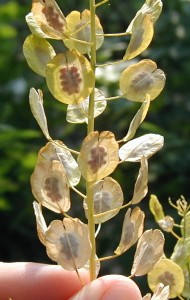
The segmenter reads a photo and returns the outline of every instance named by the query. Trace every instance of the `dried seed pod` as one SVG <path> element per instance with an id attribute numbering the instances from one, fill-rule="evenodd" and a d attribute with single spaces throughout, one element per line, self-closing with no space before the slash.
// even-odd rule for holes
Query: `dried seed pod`
<path id="1" fill-rule="evenodd" d="M 50 38 L 57 39 L 61 39 L 61 40 L 65 37 L 69 35 L 70 31 L 66 22 L 66 20 L 62 12 L 57 4 L 55 0 L 33 0 L 32 3 L 32 10 L 33 16 L 36 22 L 43 32 Z"/>
<path id="2" fill-rule="evenodd" d="M 175 298 L 182 293 L 184 286 L 184 277 L 182 269 L 175 263 L 172 261 L 168 259 L 162 259 L 156 264 L 151 272 L 149 272 L 148 277 L 148 282 L 150 289 L 154 292 L 158 283 L 162 283 L 166 286 L 168 285 L 170 289 L 169 299 L 170 298 Z"/>
<path id="3" fill-rule="evenodd" d="M 91 49 L 91 18 L 90 11 L 86 9 L 81 13 L 78 11 L 73 11 L 66 17 L 66 21 L 71 31 L 71 35 L 70 35 L 72 38 L 65 39 L 64 40 L 65 45 L 70 49 L 74 49 L 79 51 L 79 52 L 83 54 L 90 53 Z M 98 50 L 101 46 L 104 40 L 103 33 L 103 29 L 100 23 L 100 21 L 98 17 L 96 15 L 95 20 L 95 28 L 96 34 L 102 34 L 102 36 L 96 36 L 96 50 Z M 79 42 L 81 41 L 85 42 L 83 43 Z M 71 39 L 73 38 L 76 40 Z"/>
<path id="4" fill-rule="evenodd" d="M 79 183 L 81 176 L 81 174 L 76 161 L 69 150 L 67 150 L 64 144 L 60 141 L 55 141 L 53 142 L 49 142 L 39 151 L 38 158 L 38 162 L 40 162 L 56 160 L 62 163 L 63 165 L 65 170 L 65 174 L 68 180 L 68 184 L 71 186 L 75 186 Z"/>
<path id="5" fill-rule="evenodd" d="M 141 8 L 136 14 L 136 15 L 132 21 L 131 22 L 126 31 L 127 32 L 131 33 L 132 31 L 133 25 L 136 19 L 139 15 L 140 14 L 149 14 L 151 17 L 153 24 L 155 24 L 161 13 L 163 4 L 161 0 L 146 0 L 142 7 Z"/>
<path id="6" fill-rule="evenodd" d="M 151 157 L 154 154 L 161 149 L 164 143 L 164 137 L 158 134 L 146 134 L 138 138 L 131 140 L 122 146 L 119 150 L 119 156 L 122 161 L 126 161 L 135 162 L 141 161 L 142 157 L 144 157 L 147 159 Z"/>
<path id="7" fill-rule="evenodd" d="M 145 275 L 151 271 L 156 263 L 160 260 L 163 255 L 164 237 L 163 233 L 160 230 L 157 229 L 153 230 L 146 230 L 140 238 L 138 242 L 133 264 L 131 272 L 132 275 L 139 276 Z"/>
<path id="8" fill-rule="evenodd" d="M 136 181 L 134 190 L 132 200 L 131 199 L 132 204 L 136 204 L 140 202 L 146 195 L 148 191 L 148 162 L 146 158 L 144 157 L 142 157 L 141 161 L 141 165 L 140 167 L 138 176 Z"/>
<path id="9" fill-rule="evenodd" d="M 162 219 L 158 220 L 158 223 L 160 227 L 163 231 L 170 232 L 173 230 L 174 223 L 174 219 L 173 218 L 169 216 L 166 216 Z"/>
<path id="10" fill-rule="evenodd" d="M 45 71 L 47 63 L 53 58 L 56 54 L 51 44 L 44 39 L 31 34 L 25 40 L 23 46 L 23 53 L 28 64 L 31 69 L 38 74 L 44 77 L 45 77 Z"/>
<path id="11" fill-rule="evenodd" d="M 116 141 L 113 133 L 109 131 L 104 131 L 100 133 L 96 131 L 89 134 L 83 141 L 80 153 L 78 157 L 78 162 L 80 170 L 84 178 L 88 181 L 96 181 L 101 179 L 107 176 L 113 172 L 117 165 L 119 161 L 118 152 L 118 144 Z"/>
<path id="12" fill-rule="evenodd" d="M 168 300 L 169 298 L 169 286 L 165 286 L 161 283 L 159 283 L 156 288 L 155 292 L 151 298 L 151 294 L 148 294 L 141 299 L 143 300 Z"/>
<path id="13" fill-rule="evenodd" d="M 147 94 L 145 99 L 140 108 L 137 112 L 130 124 L 129 129 L 127 134 L 122 140 L 123 142 L 127 142 L 128 140 L 132 139 L 136 132 L 136 131 L 140 125 L 144 120 L 147 114 L 150 104 L 150 96 Z"/>
<path id="14" fill-rule="evenodd" d="M 60 213 L 67 212 L 70 208 L 70 198 L 69 189 L 65 172 L 65 170 L 62 163 L 58 161 L 54 160 L 52 161 L 46 161 L 37 163 L 37 164 L 31 177 L 31 182 L 32 192 L 37 201 L 42 205 L 55 212 Z"/>
<path id="15" fill-rule="evenodd" d="M 33 115 L 41 129 L 43 133 L 48 140 L 51 139 L 48 129 L 47 121 L 43 105 L 43 94 L 41 90 L 36 91 L 34 88 L 31 88 L 30 90 L 29 97 L 29 101 L 31 110 Z"/>
<path id="16" fill-rule="evenodd" d="M 150 60 L 146 59 L 135 64 L 130 66 L 122 72 L 119 83 L 120 83 L 120 89 L 123 94 L 123 96 L 129 100 L 138 102 L 142 102 L 146 99 L 146 94 L 150 94 L 150 100 L 154 100 L 161 92 L 164 87 L 165 83 L 165 75 L 163 71 L 157 68 L 156 63 Z"/>
<path id="17" fill-rule="evenodd" d="M 50 225 L 47 230 L 45 235 L 46 243 L 46 248 L 48 256 L 54 261 L 55 261 L 65 269 L 70 271 L 74 270 L 79 269 L 85 265 L 90 258 L 91 250 L 91 246 L 89 238 L 88 227 L 87 225 L 83 223 L 78 219 L 74 219 L 64 218 L 63 222 L 58 220 L 54 220 Z"/>
<path id="18" fill-rule="evenodd" d="M 130 207 L 126 212 L 123 224 L 121 239 L 118 248 L 113 252 L 119 255 L 123 253 L 128 250 L 131 246 L 135 244 L 143 233 L 144 221 L 144 217 L 145 217 L 144 213 L 139 207 L 135 207 L 132 211 Z"/>
<path id="19" fill-rule="evenodd" d="M 33 206 L 36 219 L 37 229 L 37 231 L 39 239 L 44 246 L 46 243 L 45 238 L 45 234 L 47 230 L 47 226 L 42 213 L 41 206 L 42 205 L 38 204 L 35 200 L 33 203 Z"/>
<path id="20" fill-rule="evenodd" d="M 65 53 L 58 54 L 47 64 L 46 75 L 47 84 L 50 91 L 55 98 L 61 102 L 68 104 L 76 104 L 81 102 L 87 98 L 90 94 L 94 86 L 95 82 L 94 74 L 91 68 L 89 61 L 85 57 L 74 50 L 72 50 Z"/>
<path id="21" fill-rule="evenodd" d="M 84 123 L 84 122 L 88 123 L 88 118 L 89 102 L 89 98 L 88 96 L 85 100 L 78 104 L 69 104 L 67 108 L 67 117 L 66 115 L 67 122 L 74 123 Z M 94 118 L 95 118 L 101 114 L 102 114 L 104 110 L 105 110 L 107 105 L 107 100 L 106 102 L 105 97 L 101 91 L 97 89 L 95 89 L 95 94 L 94 113 Z"/>
<path id="22" fill-rule="evenodd" d="M 123 203 L 123 193 L 121 188 L 117 181 L 116 181 L 110 177 L 107 177 L 102 180 L 96 182 L 93 187 L 93 193 L 94 209 L 94 213 L 96 216 L 94 218 L 95 223 L 97 224 L 105 222 L 115 216 L 119 211 Z M 86 217 L 88 218 L 88 210 L 85 199 L 84 201 L 84 205 Z M 101 216 L 97 215 L 102 213 L 106 213 Z M 118 208 L 117 210 L 111 211 L 111 210 L 115 209 Z"/>
<path id="23" fill-rule="evenodd" d="M 154 32 L 153 26 L 153 22 L 150 14 L 144 13 L 140 13 L 135 19 L 133 23 L 132 29 L 132 33 L 130 41 L 125 54 L 123 58 L 124 60 L 128 60 L 133 58 L 140 54 L 141 53 L 148 47 L 152 40 Z"/>

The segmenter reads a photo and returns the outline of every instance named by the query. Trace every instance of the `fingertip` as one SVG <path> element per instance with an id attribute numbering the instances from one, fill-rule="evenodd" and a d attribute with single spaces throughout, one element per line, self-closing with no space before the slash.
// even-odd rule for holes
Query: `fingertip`
<path id="1" fill-rule="evenodd" d="M 95 280 L 89 284 L 84 287 L 79 293 L 70 299 L 71 300 L 90 300 L 88 299 L 95 300 L 118 300 L 116 299 L 123 300 L 141 300 L 142 298 L 140 291 L 137 285 L 130 279 L 124 276 L 120 275 L 106 275 L 108 276 L 101 277 Z"/>

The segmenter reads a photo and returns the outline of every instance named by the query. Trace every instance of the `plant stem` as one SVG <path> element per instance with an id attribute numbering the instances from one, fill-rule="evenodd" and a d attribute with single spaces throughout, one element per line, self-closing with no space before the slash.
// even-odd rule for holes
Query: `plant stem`
<path id="1" fill-rule="evenodd" d="M 96 251 L 95 230 L 94 213 L 93 192 L 93 182 L 86 182 L 87 201 L 88 211 L 88 225 L 91 244 L 92 248 L 89 265 L 90 265 L 90 279 L 91 281 L 95 279 L 96 277 L 96 268 L 95 259 Z M 96 61 L 96 38 L 95 17 L 95 13 L 96 9 L 95 0 L 89 0 L 90 9 L 91 15 L 91 57 L 90 64 L 91 62 L 91 67 L 95 75 Z M 94 88 L 90 96 L 89 104 L 88 117 L 88 126 L 87 130 L 88 134 L 89 134 L 94 131 L 94 114 L 95 92 L 95 88 Z"/>

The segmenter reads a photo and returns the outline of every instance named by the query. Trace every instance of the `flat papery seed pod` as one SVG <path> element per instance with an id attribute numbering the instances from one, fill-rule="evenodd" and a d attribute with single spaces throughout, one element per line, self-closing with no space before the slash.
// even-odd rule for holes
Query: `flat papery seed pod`
<path id="1" fill-rule="evenodd" d="M 104 131 L 100 133 L 96 131 L 91 133 L 84 139 L 78 158 L 78 164 L 83 177 L 90 182 L 99 180 L 107 176 L 113 172 L 117 166 L 119 161 L 118 152 L 118 144 L 115 139 L 115 137 L 113 133 L 109 131 Z"/>
<path id="2" fill-rule="evenodd" d="M 34 200 L 33 205 L 34 211 L 36 219 L 37 229 L 37 231 L 39 239 L 44 246 L 46 242 L 45 241 L 45 234 L 47 230 L 47 226 L 44 218 L 42 212 L 41 205 L 35 201 Z"/>
<path id="3" fill-rule="evenodd" d="M 165 215 L 161 204 L 156 195 L 151 195 L 149 203 L 149 206 L 150 210 L 154 217 L 156 222 L 157 222 L 165 217 Z"/>
<path id="4" fill-rule="evenodd" d="M 36 91 L 34 88 L 32 88 L 30 89 L 29 98 L 29 102 L 32 113 L 37 122 L 41 129 L 43 133 L 48 140 L 51 139 L 48 129 L 47 121 L 43 105 L 43 94 L 41 90 Z"/>
<path id="5" fill-rule="evenodd" d="M 173 252 L 170 258 L 170 259 L 176 263 L 184 270 L 187 266 L 189 264 L 190 254 L 190 237 L 183 239 L 179 239 L 176 244 L 174 248 Z"/>
<path id="6" fill-rule="evenodd" d="M 145 295 L 142 299 L 143 300 L 151 300 L 151 294 L 149 293 Z"/>
<path id="7" fill-rule="evenodd" d="M 91 21 L 90 11 L 86 9 L 81 13 L 78 11 L 73 11 L 66 17 L 66 21 L 71 31 L 70 38 L 66 39 L 63 40 L 65 45 L 70 49 L 75 49 L 79 51 L 80 53 L 85 54 L 89 54 L 91 50 L 91 25 L 90 21 Z M 102 36 L 96 36 L 96 51 L 100 48 L 103 43 L 104 39 L 103 34 L 103 29 L 100 23 L 100 21 L 98 17 L 96 15 L 95 20 L 95 30 L 96 34 L 102 34 Z M 77 39 L 72 41 L 72 38 Z M 79 42 L 82 40 L 84 43 Z M 77 42 L 76 40 L 80 40 Z"/>
<path id="8" fill-rule="evenodd" d="M 165 216 L 164 218 L 159 220 L 158 223 L 160 227 L 163 231 L 170 232 L 173 230 L 174 223 L 174 219 L 173 218 L 169 216 Z"/>
<path id="9" fill-rule="evenodd" d="M 157 286 L 155 291 L 151 299 L 152 300 L 168 300 L 169 298 L 169 296 L 170 290 L 168 285 L 166 286 L 163 285 L 165 284 L 159 283 Z"/>
<path id="10" fill-rule="evenodd" d="M 26 22 L 32 34 L 33 34 L 38 37 L 46 39 L 50 37 L 44 33 L 41 29 L 40 27 L 36 22 L 32 12 L 30 12 L 30 13 L 26 15 L 25 20 L 26 18 Z"/>
<path id="11" fill-rule="evenodd" d="M 27 62 L 29 66 L 33 71 L 42 76 L 45 77 L 45 72 L 47 63 L 53 58 L 56 54 L 51 44 L 44 39 L 36 36 L 34 35 L 29 35 L 24 42 L 23 47 L 23 52 Z"/>
<path id="12" fill-rule="evenodd" d="M 164 141 L 164 137 L 158 134 L 146 134 L 138 138 L 131 140 L 123 145 L 119 150 L 119 156 L 122 161 L 138 162 L 141 161 L 142 157 L 144 157 L 147 159 L 149 158 L 163 147 Z"/>
<path id="13" fill-rule="evenodd" d="M 158 283 L 163 283 L 165 287 L 166 286 L 169 286 L 170 290 L 169 297 L 170 299 L 175 298 L 182 293 L 184 286 L 184 277 L 182 269 L 174 262 L 168 259 L 161 259 L 155 266 L 151 272 L 149 272 L 148 277 L 148 284 L 151 290 L 154 292 L 156 288 Z"/>
<path id="14" fill-rule="evenodd" d="M 32 9 L 33 17 L 38 25 L 41 29 L 49 38 L 56 39 L 61 39 L 61 40 L 65 37 L 69 35 L 70 31 L 66 22 L 66 20 L 62 12 L 57 4 L 55 0 L 33 0 L 32 3 Z"/>
<path id="15" fill-rule="evenodd" d="M 160 0 L 146 0 L 142 7 L 141 8 L 137 13 L 135 17 L 131 22 L 126 31 L 126 32 L 131 33 L 132 31 L 133 25 L 136 19 L 139 15 L 140 14 L 149 14 L 151 17 L 153 24 L 155 24 L 161 13 L 162 9 L 162 1 Z"/>
<path id="16" fill-rule="evenodd" d="M 91 68 L 89 61 L 82 55 L 78 52 L 74 50 L 69 50 L 65 53 L 58 54 L 47 64 L 46 75 L 46 79 L 48 87 L 53 96 L 58 100 L 63 103 L 68 104 L 76 104 L 81 102 L 87 98 L 91 93 L 95 83 L 95 79 L 93 70 Z"/>
<path id="17" fill-rule="evenodd" d="M 98 259 L 97 254 L 95 257 L 96 261 L 95 266 L 96 277 L 97 279 L 100 269 L 100 265 L 101 267 L 100 262 Z M 87 263 L 83 266 L 83 269 L 86 269 L 88 272 L 90 269 L 90 262 L 88 259 Z"/>
<path id="18" fill-rule="evenodd" d="M 69 150 L 67 150 L 65 145 L 60 141 L 55 141 L 53 142 L 49 142 L 39 151 L 38 158 L 38 162 L 45 161 L 50 161 L 55 160 L 59 161 L 63 164 L 66 174 L 68 180 L 68 184 L 71 186 L 76 186 L 79 182 L 81 177 L 81 173 L 78 167 L 78 165 L 76 161 Z"/>
<path id="19" fill-rule="evenodd" d="M 141 163 L 137 179 L 136 181 L 134 190 L 132 199 L 131 201 L 133 205 L 136 204 L 138 204 L 146 195 L 148 191 L 148 162 L 146 158 L 142 156 Z"/>
<path id="20" fill-rule="evenodd" d="M 150 96 L 147 94 L 145 99 L 140 108 L 137 112 L 133 119 L 132 120 L 130 124 L 129 129 L 127 134 L 122 140 L 123 142 L 127 142 L 128 140 L 132 139 L 136 132 L 136 131 L 140 125 L 144 120 L 147 114 L 148 110 L 150 106 Z"/>
<path id="21" fill-rule="evenodd" d="M 145 217 L 144 213 L 139 207 L 135 207 L 132 211 L 130 207 L 126 212 L 123 224 L 121 239 L 119 245 L 115 251 L 113 252 L 118 255 L 119 255 L 123 253 L 129 249 L 133 245 L 137 242 L 141 235 L 142 235 L 144 226 L 144 217 Z"/>
<path id="22" fill-rule="evenodd" d="M 46 248 L 48 256 L 54 261 L 55 261 L 65 269 L 70 271 L 82 268 L 86 264 L 90 257 L 91 253 L 91 246 L 89 238 L 88 227 L 87 225 L 83 223 L 78 219 L 64 218 L 63 222 L 58 220 L 53 221 L 48 228 L 45 235 L 46 241 Z"/>
<path id="23" fill-rule="evenodd" d="M 134 21 L 132 29 L 132 33 L 130 41 L 125 54 L 123 58 L 123 60 L 127 60 L 131 59 L 135 57 L 141 53 L 148 47 L 152 40 L 154 32 L 153 23 L 152 19 L 150 14 L 148 14 L 140 13 L 136 18 Z"/>
<path id="24" fill-rule="evenodd" d="M 119 212 L 124 200 L 122 190 L 118 182 L 110 177 L 107 177 L 102 180 L 96 182 L 93 187 L 93 194 L 94 210 L 94 214 L 97 215 L 103 213 L 107 213 L 100 216 L 96 216 L 95 215 L 94 220 L 96 224 L 102 223 L 112 218 Z M 84 201 L 84 207 L 86 216 L 88 219 L 88 210 L 86 202 L 86 198 Z M 111 210 L 115 209 L 118 208 L 117 210 L 111 211 Z"/>
<path id="25" fill-rule="evenodd" d="M 35 198 L 41 205 L 46 207 L 51 210 L 58 213 L 62 213 L 67 212 L 70 208 L 70 196 L 68 184 L 67 179 L 63 165 L 61 162 L 54 160 L 52 161 L 38 162 L 31 177 L 31 182 L 32 192 Z"/>
<path id="26" fill-rule="evenodd" d="M 147 230 L 143 233 L 138 242 L 133 264 L 131 272 L 132 275 L 139 276 L 145 275 L 151 271 L 156 263 L 160 260 L 163 255 L 163 253 L 164 241 L 165 241 L 163 233 L 160 230 L 157 229 L 153 230 Z"/>
<path id="27" fill-rule="evenodd" d="M 150 96 L 150 100 L 153 100 L 160 94 L 164 87 L 166 78 L 164 73 L 162 70 L 158 69 L 156 63 L 150 60 L 146 59 L 135 64 L 130 66 L 122 72 L 119 82 L 121 92 L 123 93 L 123 97 L 127 98 L 129 100 L 137 102 L 143 102 L 147 94 L 151 95 Z"/>
<path id="28" fill-rule="evenodd" d="M 88 123 L 88 118 L 89 102 L 89 98 L 88 96 L 85 100 L 78 104 L 69 104 L 67 108 L 67 114 L 66 118 L 67 122 L 74 123 Z M 95 118 L 101 114 L 102 114 L 104 110 L 105 110 L 107 105 L 107 100 L 106 102 L 105 97 L 103 94 L 99 89 L 95 89 L 95 94 L 94 113 L 94 118 Z"/>

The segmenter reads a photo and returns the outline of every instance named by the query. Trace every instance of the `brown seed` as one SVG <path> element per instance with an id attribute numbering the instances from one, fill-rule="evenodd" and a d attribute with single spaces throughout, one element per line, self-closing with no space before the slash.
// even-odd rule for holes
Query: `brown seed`
<path id="1" fill-rule="evenodd" d="M 80 74 L 78 70 L 75 66 L 71 66 L 73 67 L 65 67 L 61 69 L 60 70 L 60 78 L 63 91 L 65 91 L 70 95 L 75 93 L 79 93 L 80 89 L 79 84 L 81 83 L 82 79 L 80 78 Z"/>
<path id="2" fill-rule="evenodd" d="M 62 199 L 62 197 L 60 193 L 59 192 L 59 182 L 57 178 L 55 177 L 47 177 L 44 182 L 44 189 L 46 190 L 47 194 L 47 195 L 52 201 L 53 202 L 57 202 Z"/>
<path id="3" fill-rule="evenodd" d="M 63 31 L 64 26 L 62 25 L 64 24 L 59 21 L 59 14 L 54 11 L 53 7 L 49 6 L 50 7 L 45 7 L 42 9 L 42 13 L 45 15 L 47 22 L 51 28 L 52 27 L 54 30 L 61 31 L 59 32 Z"/>
<path id="4" fill-rule="evenodd" d="M 94 174 L 95 173 L 103 166 L 103 165 L 107 163 L 107 160 L 105 160 L 106 155 L 107 157 L 107 152 L 106 152 L 104 147 L 102 146 L 99 146 L 92 148 L 91 153 L 91 160 L 88 161 L 88 163 L 90 166 Z"/>

